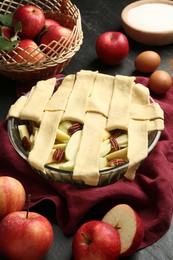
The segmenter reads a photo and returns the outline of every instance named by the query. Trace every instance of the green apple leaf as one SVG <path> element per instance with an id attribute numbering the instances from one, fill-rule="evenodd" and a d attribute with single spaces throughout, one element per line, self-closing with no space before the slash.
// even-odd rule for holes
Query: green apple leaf
<path id="1" fill-rule="evenodd" d="M 11 39 L 11 41 L 15 41 L 20 40 L 19 35 L 18 37 L 18 33 L 22 31 L 22 27 L 21 22 L 17 22 L 17 23 L 14 29 L 15 34 L 14 35 Z"/>
<path id="2" fill-rule="evenodd" d="M 18 44 L 19 41 L 15 40 L 16 41 L 10 41 L 6 39 L 2 36 L 0 36 L 0 50 L 8 51 L 12 51 Z"/>
<path id="3" fill-rule="evenodd" d="M 0 15 L 0 23 L 5 26 L 10 27 L 12 27 L 12 19 L 13 13 L 10 13 L 5 15 L 1 14 Z"/>
<path id="4" fill-rule="evenodd" d="M 20 21 L 18 21 L 14 29 L 14 32 L 17 33 L 22 31 L 22 25 Z"/>

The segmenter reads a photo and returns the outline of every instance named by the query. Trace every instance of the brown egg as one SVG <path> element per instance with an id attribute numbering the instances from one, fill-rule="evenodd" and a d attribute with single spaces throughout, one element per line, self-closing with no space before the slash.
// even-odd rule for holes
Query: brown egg
<path id="1" fill-rule="evenodd" d="M 157 53 L 153 51 L 145 51 L 141 53 L 136 57 L 134 64 L 137 71 L 145 73 L 149 73 L 152 72 L 160 65 L 161 59 L 158 53 Z"/>
<path id="2" fill-rule="evenodd" d="M 152 73 L 149 79 L 149 87 L 154 93 L 159 94 L 164 94 L 169 90 L 172 85 L 172 79 L 170 75 L 170 74 L 165 71 L 161 70 L 159 70 Z"/>

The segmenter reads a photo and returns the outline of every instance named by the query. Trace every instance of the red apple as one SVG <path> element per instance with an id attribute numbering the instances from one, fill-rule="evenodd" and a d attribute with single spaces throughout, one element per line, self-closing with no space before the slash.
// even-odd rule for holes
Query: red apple
<path id="1" fill-rule="evenodd" d="M 37 213 L 33 212 L 29 212 L 27 217 L 27 211 L 20 211 L 16 212 L 12 212 L 5 217 L 3 219 L 0 223 L 0 252 L 6 257 L 10 260 L 38 260 L 42 259 L 44 255 L 48 252 L 53 240 L 53 231 L 52 226 L 48 220 L 48 219 L 41 215 Z"/>
<path id="2" fill-rule="evenodd" d="M 46 45 L 50 45 L 44 50 L 47 52 L 51 52 L 49 51 L 53 48 L 55 48 L 55 51 L 60 52 L 64 46 L 58 45 L 57 46 L 57 42 L 64 38 L 68 38 L 70 35 L 72 31 L 71 29 L 58 25 L 53 25 L 49 26 L 47 31 L 41 35 L 40 42 L 40 43 Z"/>
<path id="3" fill-rule="evenodd" d="M 22 30 L 18 35 L 22 38 L 28 39 L 32 39 L 36 37 L 39 34 L 43 27 L 45 23 L 45 17 L 43 11 L 39 8 L 35 6 L 31 5 L 25 5 L 23 6 L 19 6 L 15 11 L 13 15 L 12 22 L 13 28 L 15 28 L 16 24 L 19 22 L 21 22 Z"/>
<path id="4" fill-rule="evenodd" d="M 116 260 L 118 257 L 120 253 L 120 239 L 119 234 L 116 229 L 115 229 L 109 224 L 97 220 L 93 220 L 83 224 L 76 232 L 73 239 L 72 244 L 72 249 L 73 255 L 75 260 L 97 260 L 95 259 L 104 260 Z"/>
<path id="5" fill-rule="evenodd" d="M 22 184 L 17 179 L 7 176 L 1 176 L 0 179 L 0 220 L 8 214 L 15 211 L 23 210 L 25 203 L 26 199 L 26 195 L 25 190 Z"/>
<path id="6" fill-rule="evenodd" d="M 1 30 L 3 37 L 7 39 L 8 40 L 10 40 L 14 35 L 15 34 L 12 28 L 6 26 L 2 26 L 1 29 Z"/>
<path id="7" fill-rule="evenodd" d="M 126 37 L 123 33 L 110 31 L 111 32 L 106 32 L 102 34 L 97 38 L 95 46 L 96 48 L 96 52 L 100 60 L 104 63 L 108 65 L 116 65 L 122 62 L 128 54 L 129 50 L 129 43 Z"/>
<path id="8" fill-rule="evenodd" d="M 43 61 L 46 59 L 44 54 L 38 46 L 33 40 L 28 39 L 24 39 L 20 41 L 17 47 L 14 51 L 15 51 L 15 53 L 10 52 L 9 55 L 12 59 L 9 61 L 15 61 L 18 63 L 22 63 L 27 62 L 34 63 L 38 61 Z"/>
<path id="9" fill-rule="evenodd" d="M 121 250 L 120 255 L 123 256 L 127 256 L 132 254 L 137 250 L 143 239 L 144 235 L 144 228 L 143 223 L 140 217 L 129 205 L 125 204 L 119 204 L 111 209 L 111 210 L 107 212 L 107 214 L 103 217 L 102 221 L 103 221 L 110 224 L 119 232 L 120 236 L 121 246 Z"/>
<path id="10" fill-rule="evenodd" d="M 52 19 L 45 19 L 45 27 L 47 28 L 52 25 L 60 26 L 60 24 L 56 21 Z"/>

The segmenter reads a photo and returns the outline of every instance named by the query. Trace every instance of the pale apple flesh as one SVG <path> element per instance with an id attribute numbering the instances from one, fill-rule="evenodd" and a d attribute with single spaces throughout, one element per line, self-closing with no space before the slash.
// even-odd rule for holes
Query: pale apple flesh
<path id="1" fill-rule="evenodd" d="M 72 133 L 68 130 L 73 126 L 75 122 L 69 120 L 61 121 L 56 131 L 56 136 L 54 144 L 47 160 L 46 165 L 57 168 L 62 170 L 71 171 L 74 169 L 76 157 L 78 152 L 82 137 L 82 127 L 77 129 Z M 127 157 L 127 153 L 128 135 L 125 133 L 118 136 L 114 137 L 120 149 L 118 150 L 114 150 L 111 143 L 110 139 L 111 133 L 105 129 L 103 134 L 103 138 L 100 146 L 99 157 L 99 170 L 103 170 L 110 167 L 108 164 L 110 160 L 122 158 L 125 162 L 128 161 Z M 30 144 L 31 150 L 34 145 L 35 139 L 39 128 L 35 126 L 32 121 L 31 125 L 33 129 L 33 134 L 30 135 L 27 124 L 18 125 L 19 134 L 21 141 L 23 137 L 27 137 L 28 140 L 30 140 Z M 64 150 L 65 158 L 61 159 L 63 160 L 57 162 L 53 155 L 54 155 L 55 150 L 61 148 Z"/>
<path id="2" fill-rule="evenodd" d="M 120 242 L 119 233 L 110 225 L 101 221 L 93 220 L 83 224 L 77 231 L 74 236 L 72 244 L 72 249 L 73 255 L 75 260 L 115 260 L 118 258 L 120 251 Z"/>
<path id="3" fill-rule="evenodd" d="M 144 236 L 144 228 L 143 223 L 140 217 L 139 216 L 129 205 L 125 204 L 121 204 L 114 207 L 109 211 L 105 215 L 102 220 L 103 221 L 112 225 L 119 232 L 120 236 L 121 246 L 121 250 L 120 255 L 123 256 L 127 256 L 133 254 L 138 248 Z"/>

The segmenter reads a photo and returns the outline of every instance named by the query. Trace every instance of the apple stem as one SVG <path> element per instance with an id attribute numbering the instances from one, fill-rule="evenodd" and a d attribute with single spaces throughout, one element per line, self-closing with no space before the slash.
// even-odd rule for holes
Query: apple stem
<path id="1" fill-rule="evenodd" d="M 92 242 L 89 238 L 89 236 L 88 238 L 84 232 L 81 232 L 81 234 L 87 242 L 88 245 Z"/>
<path id="2" fill-rule="evenodd" d="M 30 205 L 31 201 L 31 194 L 28 194 L 27 201 L 27 209 L 26 218 L 28 218 Z"/>

